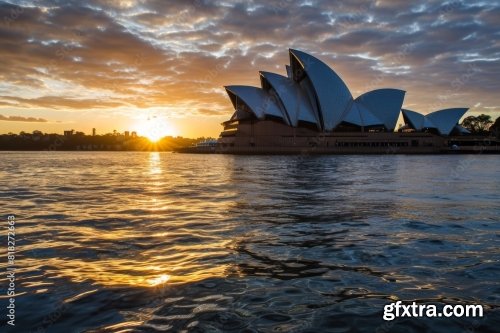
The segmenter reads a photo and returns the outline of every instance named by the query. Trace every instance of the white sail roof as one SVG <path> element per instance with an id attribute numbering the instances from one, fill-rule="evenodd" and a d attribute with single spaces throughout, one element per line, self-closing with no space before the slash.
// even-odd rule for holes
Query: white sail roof
<path id="1" fill-rule="evenodd" d="M 417 130 L 421 130 L 424 128 L 436 128 L 441 135 L 449 135 L 453 129 L 457 124 L 459 120 L 465 113 L 469 109 L 465 108 L 451 108 L 436 111 L 425 115 L 412 111 L 404 109 L 402 111 L 403 115 L 405 119 L 413 128 Z"/>
<path id="2" fill-rule="evenodd" d="M 413 128 L 416 130 L 422 130 L 424 127 L 424 115 L 421 114 L 414 111 L 409 110 L 405 109 L 402 109 L 402 113 L 406 123 L 407 123 Z"/>
<path id="3" fill-rule="evenodd" d="M 298 83 L 288 78 L 278 74 L 267 72 L 260 72 L 261 75 L 268 84 L 273 88 L 284 107 L 291 125 L 295 127 L 297 126 L 299 121 L 304 121 L 313 123 L 319 126 L 311 106 L 306 96 L 300 87 Z"/>
<path id="4" fill-rule="evenodd" d="M 231 119 L 248 119 L 254 116 L 259 119 L 264 119 L 268 116 L 279 117 L 288 125 L 298 127 L 300 122 L 308 122 L 316 125 L 319 131 L 332 131 L 343 121 L 360 126 L 383 126 L 389 131 L 394 131 L 401 110 L 406 123 L 416 130 L 422 130 L 426 128 L 436 129 L 441 135 L 449 135 L 459 120 L 467 110 L 466 108 L 454 108 L 435 111 L 425 116 L 414 111 L 401 109 L 406 91 L 397 89 L 387 88 L 373 90 L 360 95 L 354 100 L 347 86 L 334 70 L 317 58 L 301 51 L 289 49 L 290 65 L 286 65 L 286 76 L 267 72 L 260 72 L 262 88 L 241 85 L 227 86 L 226 89 L 236 111 Z"/>
<path id="5" fill-rule="evenodd" d="M 355 125 L 364 127 L 367 126 L 384 125 L 383 121 L 381 120 L 361 104 L 353 101 L 349 110 L 343 118 L 342 120 Z"/>
<path id="6" fill-rule="evenodd" d="M 431 120 L 436 126 L 441 135 L 449 135 L 455 126 L 468 109 L 469 108 L 450 108 L 436 111 L 429 114 L 425 116 L 425 118 Z"/>
<path id="7" fill-rule="evenodd" d="M 318 103 L 323 123 L 323 128 L 328 131 L 333 130 L 341 121 L 342 116 L 349 106 L 353 98 L 349 90 L 346 85 L 338 75 L 327 65 L 318 59 L 306 53 L 296 50 L 290 49 L 290 58 L 295 57 L 302 68 L 292 68 L 296 62 L 291 61 L 292 69 L 292 73 L 301 69 L 306 73 L 310 80 L 314 89 Z"/>
<path id="8" fill-rule="evenodd" d="M 232 94 L 236 97 L 236 101 L 239 99 L 253 112 L 258 119 L 265 119 L 265 115 L 269 115 L 286 119 L 278 106 L 274 97 L 270 95 L 260 88 L 257 87 L 233 85 L 235 86 L 225 86 L 228 94 Z M 240 109 L 238 102 L 232 102 L 236 110 Z"/>
<path id="9" fill-rule="evenodd" d="M 357 97 L 355 101 L 364 106 L 374 114 L 378 118 L 383 121 L 383 124 L 388 131 L 393 131 L 395 128 L 403 102 L 405 94 L 404 90 L 388 88 L 378 89 L 367 92 Z"/>

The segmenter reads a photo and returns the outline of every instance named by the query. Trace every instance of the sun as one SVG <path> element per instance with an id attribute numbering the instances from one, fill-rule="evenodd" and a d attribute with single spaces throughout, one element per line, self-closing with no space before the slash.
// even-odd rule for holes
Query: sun
<path id="1" fill-rule="evenodd" d="M 165 119 L 160 118 L 155 116 L 153 116 L 146 119 L 142 119 L 137 122 L 135 126 L 136 131 L 139 136 L 143 136 L 147 138 L 152 142 L 157 142 L 161 139 L 166 136 L 174 136 L 177 134 L 175 128 Z"/>
<path id="2" fill-rule="evenodd" d="M 150 141 L 155 142 L 159 141 L 163 136 L 158 132 L 150 132 L 152 133 L 147 133 L 142 136 L 146 136 Z"/>

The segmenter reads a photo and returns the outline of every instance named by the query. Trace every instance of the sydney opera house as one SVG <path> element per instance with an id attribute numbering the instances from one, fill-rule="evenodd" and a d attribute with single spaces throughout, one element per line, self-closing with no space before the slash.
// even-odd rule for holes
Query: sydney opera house
<path id="1" fill-rule="evenodd" d="M 218 140 L 198 147 L 198 152 L 239 153 L 243 154 L 266 153 L 437 153 L 452 149 L 448 138 L 468 132 L 457 123 L 468 109 L 464 108 L 451 108 L 437 111 L 424 115 L 413 111 L 402 109 L 405 91 L 391 88 L 372 90 L 354 98 L 345 83 L 334 70 L 320 60 L 306 53 L 293 49 L 289 49 L 290 64 L 286 66 L 286 76 L 268 72 L 260 72 L 261 87 L 234 85 L 225 87 L 234 109 L 232 116 L 222 124 L 224 128 Z M 401 113 L 405 124 L 396 130 L 396 124 Z"/>

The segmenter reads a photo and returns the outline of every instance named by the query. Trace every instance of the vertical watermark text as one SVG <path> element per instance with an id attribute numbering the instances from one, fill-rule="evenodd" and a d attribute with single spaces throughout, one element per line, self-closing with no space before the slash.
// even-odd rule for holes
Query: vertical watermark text
<path id="1" fill-rule="evenodd" d="M 15 216 L 10 214 L 7 218 L 7 276 L 8 286 L 7 291 L 8 303 L 6 308 L 7 310 L 7 324 L 15 327 L 15 309 L 16 311 L 15 298 L 16 293 L 15 260 L 16 245 L 15 240 Z"/>

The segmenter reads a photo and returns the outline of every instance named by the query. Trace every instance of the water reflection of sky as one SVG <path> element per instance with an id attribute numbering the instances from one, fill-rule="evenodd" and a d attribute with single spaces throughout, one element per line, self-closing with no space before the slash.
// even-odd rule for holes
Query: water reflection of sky
<path id="1" fill-rule="evenodd" d="M 56 153 L 47 158 L 45 153 L 8 153 L 9 163 L 0 164 L 5 210 L 18 215 L 20 244 L 18 261 L 22 294 L 35 305 L 45 296 L 71 304 L 96 297 L 116 288 L 124 292 L 174 287 L 184 299 L 214 297 L 211 279 L 221 279 L 227 288 L 240 290 L 237 298 L 276 289 L 276 298 L 285 297 L 280 293 L 300 284 L 300 303 L 357 300 L 380 302 L 395 299 L 479 301 L 493 307 L 492 288 L 498 280 L 498 208 L 499 170 L 483 166 L 495 164 L 497 156 L 483 156 L 481 161 L 467 161 L 468 172 L 456 173 L 456 164 L 471 157 L 464 156 L 248 156 L 186 155 L 162 153 Z M 272 307 L 271 296 L 261 301 Z M 193 285 L 193 295 L 189 296 L 188 285 Z"/>

